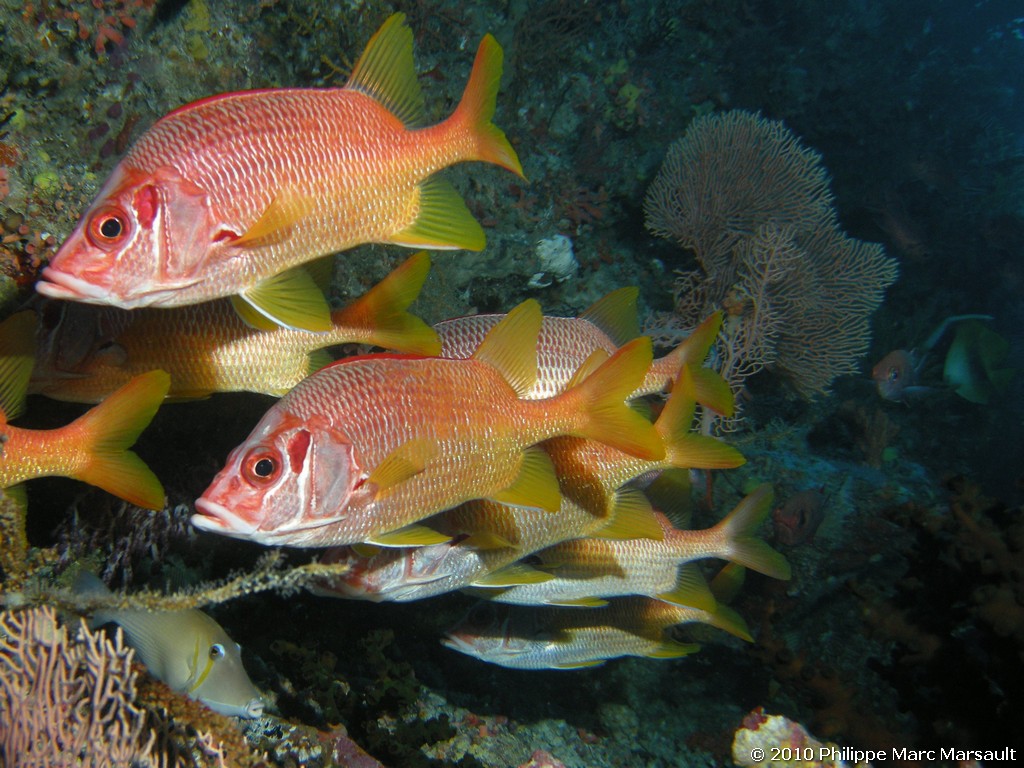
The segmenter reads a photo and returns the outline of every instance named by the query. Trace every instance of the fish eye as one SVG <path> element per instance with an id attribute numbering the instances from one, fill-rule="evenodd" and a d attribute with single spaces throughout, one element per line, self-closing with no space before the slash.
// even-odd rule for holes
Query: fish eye
<path id="1" fill-rule="evenodd" d="M 107 249 L 122 241 L 129 231 L 129 220 L 121 209 L 114 207 L 105 207 L 94 214 L 89 221 L 86 231 L 89 240 L 97 247 Z"/>
<path id="2" fill-rule="evenodd" d="M 888 376 L 888 380 L 891 382 L 897 381 L 900 376 L 899 369 L 895 367 L 889 368 Z"/>
<path id="3" fill-rule="evenodd" d="M 252 453 L 248 456 L 243 466 L 243 473 L 250 482 L 256 484 L 263 484 L 274 479 L 278 473 L 279 463 L 275 455 L 269 453 L 264 450 Z"/>
<path id="4" fill-rule="evenodd" d="M 110 216 L 102 220 L 99 226 L 99 230 L 100 234 L 109 239 L 115 239 L 123 232 L 123 224 L 119 218 L 114 216 Z"/>
<path id="5" fill-rule="evenodd" d="M 224 657 L 226 653 L 224 646 L 218 642 L 210 646 L 209 653 L 211 660 L 216 660 Z"/>

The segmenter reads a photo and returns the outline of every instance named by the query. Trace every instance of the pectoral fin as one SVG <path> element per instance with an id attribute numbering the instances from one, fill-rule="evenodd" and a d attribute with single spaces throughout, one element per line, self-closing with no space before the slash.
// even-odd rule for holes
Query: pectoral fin
<path id="1" fill-rule="evenodd" d="M 378 498 L 395 486 L 422 472 L 436 453 L 437 449 L 433 443 L 424 439 L 411 439 L 397 448 L 380 462 L 376 468 L 369 475 L 368 482 L 376 484 Z"/>
<path id="2" fill-rule="evenodd" d="M 323 294 L 306 271 L 301 268 L 295 268 L 266 279 L 231 299 L 235 308 L 245 322 L 258 329 L 269 330 L 281 326 L 294 329 L 321 332 L 330 330 L 332 326 L 329 306 Z"/>

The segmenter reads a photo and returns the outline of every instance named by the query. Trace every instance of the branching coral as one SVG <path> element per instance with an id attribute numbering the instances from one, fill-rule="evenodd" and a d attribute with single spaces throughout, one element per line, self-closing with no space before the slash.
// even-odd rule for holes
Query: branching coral
<path id="1" fill-rule="evenodd" d="M 728 317 L 718 345 L 716 366 L 738 391 L 747 377 L 767 367 L 785 375 L 804 398 L 826 391 L 835 376 L 854 372 L 856 359 L 865 351 L 869 340 L 869 315 L 880 303 L 884 289 L 896 279 L 897 267 L 880 246 L 851 239 L 839 229 L 825 171 L 816 152 L 805 147 L 784 125 L 741 110 L 697 119 L 682 138 L 673 145 L 646 198 L 647 225 L 651 232 L 674 240 L 694 253 L 701 268 L 680 274 L 676 284 L 676 308 L 665 324 L 671 328 L 690 328 L 716 309 L 724 309 Z"/>
<path id="2" fill-rule="evenodd" d="M 123 645 L 120 633 L 111 641 L 101 634 L 92 633 L 82 624 L 75 636 L 69 636 L 68 628 L 58 625 L 53 609 L 45 607 L 0 614 L 0 634 L 4 639 L 0 652 L 0 763 L 27 767 L 71 764 L 84 766 L 126 765 L 151 766 L 159 764 L 151 751 L 156 737 L 147 731 L 145 713 L 134 704 L 136 673 L 132 666 L 133 651 Z"/>

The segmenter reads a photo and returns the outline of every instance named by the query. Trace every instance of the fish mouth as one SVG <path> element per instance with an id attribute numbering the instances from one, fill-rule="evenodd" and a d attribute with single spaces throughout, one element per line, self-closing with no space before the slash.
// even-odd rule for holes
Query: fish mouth
<path id="1" fill-rule="evenodd" d="M 258 526 L 245 520 L 222 505 L 200 497 L 195 502 L 196 513 L 190 519 L 191 524 L 198 529 L 227 535 L 246 536 L 253 534 Z"/>
<path id="2" fill-rule="evenodd" d="M 41 294 L 49 298 L 75 300 L 93 303 L 108 303 L 110 297 L 109 290 L 61 271 L 55 269 L 51 266 L 46 268 L 42 271 L 41 278 L 36 285 L 36 290 Z"/>

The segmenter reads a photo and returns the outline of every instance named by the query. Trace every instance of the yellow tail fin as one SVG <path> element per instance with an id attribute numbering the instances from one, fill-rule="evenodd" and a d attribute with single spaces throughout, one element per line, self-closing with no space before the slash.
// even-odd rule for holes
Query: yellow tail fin
<path id="1" fill-rule="evenodd" d="M 503 53 L 501 46 L 492 35 L 487 34 L 480 43 L 468 83 L 458 107 L 448 121 L 453 130 L 468 129 L 477 142 L 470 158 L 498 165 L 525 178 L 520 162 L 515 151 L 500 128 L 492 123 L 502 71 Z"/>
<path id="2" fill-rule="evenodd" d="M 641 337 L 623 346 L 610 358 L 581 382 L 575 385 L 564 394 L 583 398 L 583 408 L 590 420 L 577 436 L 595 440 L 648 461 L 661 461 L 665 456 L 665 448 L 654 426 L 626 404 L 627 399 L 645 377 L 652 360 L 651 340 L 647 337 Z"/>
<path id="3" fill-rule="evenodd" d="M 729 515 L 711 530 L 725 539 L 720 556 L 755 571 L 776 579 L 787 580 L 791 577 L 791 568 L 784 556 L 754 535 L 770 512 L 773 498 L 772 486 L 765 482 L 741 500 Z"/>
<path id="4" fill-rule="evenodd" d="M 426 252 L 420 251 L 409 258 L 361 297 L 332 313 L 333 333 L 324 335 L 329 339 L 316 343 L 325 345 L 358 340 L 394 351 L 431 356 L 439 354 L 441 346 L 435 331 L 422 320 L 406 311 L 419 295 L 430 268 L 430 259 Z"/>
<path id="5" fill-rule="evenodd" d="M 87 452 L 90 458 L 89 464 L 76 474 L 76 478 L 101 488 L 133 504 L 153 510 L 163 509 L 165 501 L 164 490 L 156 476 L 134 452 L 128 450 L 152 419 L 167 393 L 170 385 L 170 377 L 165 371 L 155 370 L 134 378 L 72 424 L 71 428 L 80 429 L 87 437 Z"/>

